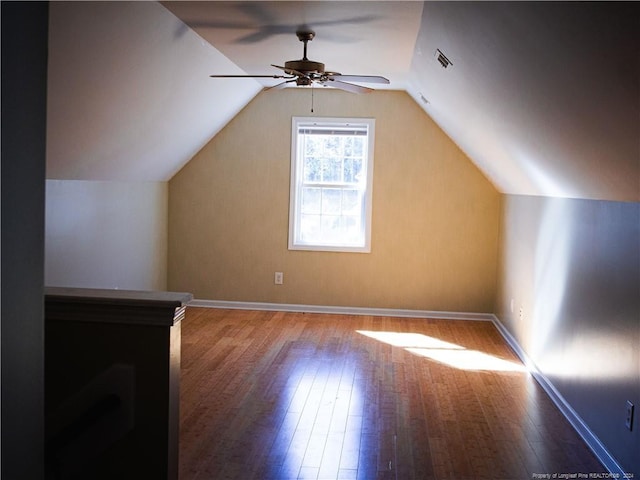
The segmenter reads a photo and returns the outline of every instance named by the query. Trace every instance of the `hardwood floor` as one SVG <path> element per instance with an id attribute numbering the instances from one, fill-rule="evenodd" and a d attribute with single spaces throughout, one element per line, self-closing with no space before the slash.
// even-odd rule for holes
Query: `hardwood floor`
<path id="1" fill-rule="evenodd" d="M 490 322 L 459 321 L 189 308 L 182 326 L 180 480 L 257 479 L 263 480 L 314 479 L 453 479 L 531 479 L 535 473 L 604 472 L 603 468 L 518 360 Z"/>

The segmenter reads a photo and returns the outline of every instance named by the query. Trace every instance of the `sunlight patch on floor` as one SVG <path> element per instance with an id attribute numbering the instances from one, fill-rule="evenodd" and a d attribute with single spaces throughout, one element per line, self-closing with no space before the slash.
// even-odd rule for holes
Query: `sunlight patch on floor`
<path id="1" fill-rule="evenodd" d="M 359 383 L 355 381 L 356 370 L 354 366 L 344 363 L 337 368 L 325 369 L 326 365 L 314 364 L 309 368 L 303 364 L 288 377 L 284 402 L 286 409 L 281 430 L 290 434 L 288 441 L 275 443 L 281 446 L 275 453 L 283 462 L 276 478 L 314 479 L 335 478 L 357 470 L 359 459 L 363 400 L 360 393 Z"/>
<path id="2" fill-rule="evenodd" d="M 422 334 L 414 333 L 357 330 L 358 333 L 390 345 L 402 348 L 411 353 L 459 369 L 473 371 L 526 372 L 526 368 L 520 363 L 504 359 L 476 350 L 470 350 L 462 346 Z"/>

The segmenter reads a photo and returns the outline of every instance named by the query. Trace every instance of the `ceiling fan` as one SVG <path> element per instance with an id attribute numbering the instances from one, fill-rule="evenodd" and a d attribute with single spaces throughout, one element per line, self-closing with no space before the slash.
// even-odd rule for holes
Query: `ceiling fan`
<path id="1" fill-rule="evenodd" d="M 306 86 L 317 84 L 324 86 L 329 86 L 353 93 L 369 93 L 374 89 L 347 82 L 354 82 L 389 84 L 389 80 L 381 76 L 359 75 L 346 75 L 336 72 L 326 71 L 323 63 L 307 59 L 307 45 L 316 35 L 312 30 L 298 30 L 296 34 L 298 38 L 304 44 L 303 59 L 286 61 L 284 66 L 270 65 L 283 71 L 285 75 L 209 75 L 213 78 L 267 78 L 284 79 L 284 81 L 270 88 L 282 88 L 293 82 L 298 86 Z"/>

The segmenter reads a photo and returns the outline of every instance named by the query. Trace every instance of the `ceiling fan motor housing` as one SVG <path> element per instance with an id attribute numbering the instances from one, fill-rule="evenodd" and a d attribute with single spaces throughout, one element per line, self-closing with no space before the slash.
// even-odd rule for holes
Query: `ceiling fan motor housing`
<path id="1" fill-rule="evenodd" d="M 300 72 L 305 74 L 316 73 L 324 73 L 324 69 L 325 67 L 323 63 L 305 59 L 300 60 L 294 60 L 285 62 L 285 69 L 293 71 Z M 292 72 L 286 72 L 289 73 L 294 73 Z"/>

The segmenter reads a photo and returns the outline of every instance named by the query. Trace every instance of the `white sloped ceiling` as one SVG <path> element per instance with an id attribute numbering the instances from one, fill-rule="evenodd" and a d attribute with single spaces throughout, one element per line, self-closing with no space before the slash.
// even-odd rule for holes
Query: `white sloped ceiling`
<path id="1" fill-rule="evenodd" d="M 48 178 L 147 181 L 167 180 L 264 87 L 278 83 L 274 79 L 223 80 L 207 78 L 209 74 L 278 74 L 271 65 L 302 57 L 302 45 L 295 37 L 295 29 L 305 25 L 316 30 L 316 37 L 309 45 L 309 58 L 324 62 L 327 69 L 347 74 L 384 75 L 392 81 L 387 88 L 406 90 L 487 175 L 500 191 L 508 193 L 628 201 L 640 201 L 640 2 L 512 2 L 292 1 L 180 2 L 55 2 L 51 3 L 50 36 Z M 439 48 L 453 64 L 444 70 L 433 54 Z"/>
<path id="2" fill-rule="evenodd" d="M 243 73 L 238 67 L 208 43 L 203 40 L 157 2 L 52 2 L 50 8 L 48 99 L 47 178 L 54 179 L 111 180 L 116 181 L 167 181 L 241 109 L 262 89 L 261 85 L 252 79 L 212 86 L 208 75 L 213 68 L 221 68 L 233 73 Z"/>
<path id="3" fill-rule="evenodd" d="M 427 2 L 424 7 L 422 24 L 413 60 L 411 94 L 477 164 L 501 191 L 508 193 L 628 201 L 640 201 L 640 8 L 638 3 L 588 2 Z M 453 64 L 443 69 L 433 55 L 439 48 Z"/>
<path id="4" fill-rule="evenodd" d="M 325 64 L 326 70 L 346 74 L 387 76 L 392 82 L 386 88 L 398 90 L 405 88 L 421 20 L 423 2 L 409 1 L 274 1 L 243 2 L 164 1 L 163 4 L 203 38 L 213 45 L 249 74 L 283 74 L 270 64 L 283 65 L 285 61 L 301 59 L 303 55 L 303 45 L 295 35 L 297 29 L 310 29 L 316 32 L 316 37 L 308 45 L 308 58 Z M 267 88 L 280 82 L 273 79 L 260 79 Z M 376 83 L 377 90 L 386 87 Z M 224 69 L 212 73 L 225 74 Z"/>

